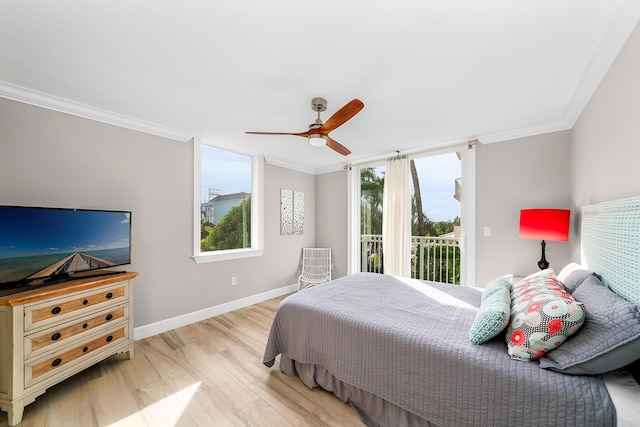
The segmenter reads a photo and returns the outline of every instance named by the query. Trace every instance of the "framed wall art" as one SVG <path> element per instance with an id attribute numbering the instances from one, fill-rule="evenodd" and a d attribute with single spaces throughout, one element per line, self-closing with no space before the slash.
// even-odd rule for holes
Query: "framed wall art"
<path id="1" fill-rule="evenodd" d="M 304 192 L 291 190 L 292 189 L 281 189 L 280 198 L 281 215 L 280 230 L 280 235 L 286 235 L 303 234 L 304 224 Z"/>

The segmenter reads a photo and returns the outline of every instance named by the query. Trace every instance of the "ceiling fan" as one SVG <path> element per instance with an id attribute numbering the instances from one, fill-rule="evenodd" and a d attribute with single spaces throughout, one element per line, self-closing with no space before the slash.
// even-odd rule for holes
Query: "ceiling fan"
<path id="1" fill-rule="evenodd" d="M 343 124 L 357 114 L 364 106 L 363 102 L 358 99 L 354 99 L 346 104 L 329 118 L 324 124 L 320 118 L 320 113 L 326 110 L 327 106 L 327 101 L 323 98 L 314 98 L 311 103 L 312 110 L 317 112 L 317 118 L 314 123 L 309 125 L 309 130 L 297 133 L 279 132 L 246 132 L 246 134 L 273 135 L 291 135 L 304 137 L 309 139 L 310 144 L 316 146 L 321 146 L 325 145 L 342 155 L 349 155 L 351 151 L 330 137 L 329 133 Z"/>

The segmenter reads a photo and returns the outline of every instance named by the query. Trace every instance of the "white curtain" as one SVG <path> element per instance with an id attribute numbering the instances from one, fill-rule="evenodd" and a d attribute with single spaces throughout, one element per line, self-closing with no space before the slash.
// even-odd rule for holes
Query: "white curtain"
<path id="1" fill-rule="evenodd" d="M 386 164 L 383 198 L 383 251 L 384 273 L 393 275 L 410 276 L 410 257 L 411 219 L 409 161 L 406 157 L 390 159 Z"/>

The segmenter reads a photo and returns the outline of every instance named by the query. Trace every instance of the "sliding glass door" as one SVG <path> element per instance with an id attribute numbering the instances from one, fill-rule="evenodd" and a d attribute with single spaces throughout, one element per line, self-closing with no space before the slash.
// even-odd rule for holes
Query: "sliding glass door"
<path id="1" fill-rule="evenodd" d="M 419 158 L 411 160 L 411 178 L 412 222 L 411 245 L 411 276 L 415 278 L 447 283 L 460 284 L 461 262 L 460 246 L 461 226 L 461 155 L 457 153 L 447 153 L 439 155 Z"/>
<path id="2" fill-rule="evenodd" d="M 410 276 L 414 278 L 456 284 L 466 283 L 465 269 L 469 270 L 469 263 L 464 260 L 470 239 L 464 239 L 472 227 L 465 227 L 465 218 L 473 211 L 465 208 L 465 202 L 473 201 L 473 179 L 462 179 L 470 172 L 463 164 L 471 160 L 475 166 L 475 156 L 469 160 L 469 153 L 460 151 L 440 153 L 435 155 L 410 158 L 410 168 L 411 228 L 409 265 Z M 350 175 L 352 192 L 352 229 L 350 247 L 352 254 L 350 272 L 365 272 L 384 273 L 383 209 L 383 193 L 385 177 L 386 161 L 353 167 Z M 470 188 L 465 188 L 465 180 Z"/>

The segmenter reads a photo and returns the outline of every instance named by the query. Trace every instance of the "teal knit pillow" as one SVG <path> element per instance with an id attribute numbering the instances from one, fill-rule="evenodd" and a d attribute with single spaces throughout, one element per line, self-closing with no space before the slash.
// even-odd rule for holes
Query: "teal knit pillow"
<path id="1" fill-rule="evenodd" d="M 468 339 L 471 344 L 479 345 L 495 337 L 503 331 L 509 322 L 511 301 L 510 296 L 510 291 L 511 283 L 505 280 L 500 282 L 504 285 L 494 288 L 491 294 L 482 301 L 470 330 Z"/>
<path id="2" fill-rule="evenodd" d="M 513 275 L 509 274 L 510 275 L 505 275 L 488 282 L 483 291 L 481 301 L 483 301 L 489 297 L 495 292 L 506 287 L 510 291 L 512 287 L 513 283 Z"/>

